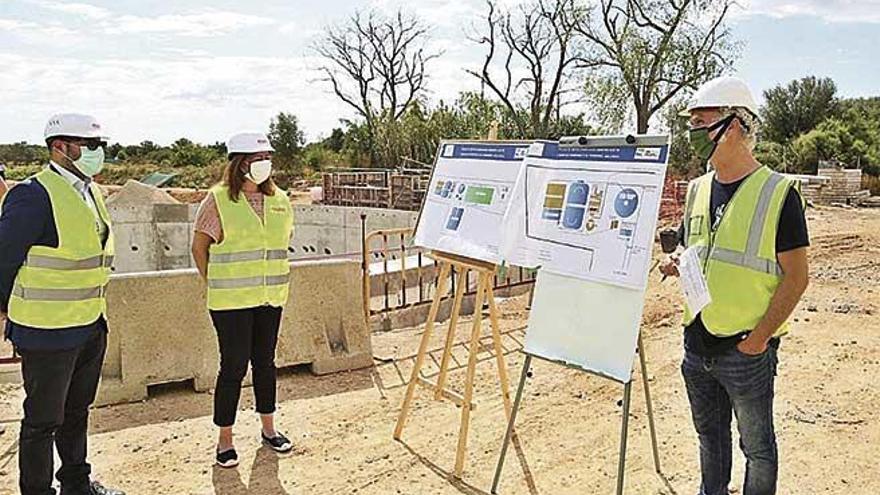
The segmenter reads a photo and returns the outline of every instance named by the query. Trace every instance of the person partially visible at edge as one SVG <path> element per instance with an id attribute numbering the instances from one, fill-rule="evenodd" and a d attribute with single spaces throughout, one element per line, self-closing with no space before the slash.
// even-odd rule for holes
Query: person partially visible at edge
<path id="1" fill-rule="evenodd" d="M 753 154 L 759 122 L 754 98 L 743 80 L 724 76 L 707 83 L 698 90 L 687 110 L 690 142 L 694 152 L 715 169 L 689 183 L 684 220 L 680 230 L 683 246 L 697 251 L 712 301 L 700 311 L 685 306 L 684 358 L 681 368 L 700 445 L 701 495 L 726 495 L 730 493 L 732 453 L 731 426 L 732 414 L 736 415 L 742 452 L 747 460 L 743 495 L 771 495 L 777 492 L 778 451 L 773 418 L 774 387 L 781 339 L 790 331 L 788 320 L 808 285 L 807 249 L 809 242 L 802 198 L 796 181 L 759 164 Z M 663 274 L 678 275 L 677 261 L 673 258 L 662 266 Z"/>
<path id="2" fill-rule="evenodd" d="M 105 287 L 109 278 L 114 252 L 114 241 L 111 223 L 101 192 L 91 178 L 102 170 L 106 140 L 98 123 L 91 115 L 61 114 L 49 119 L 44 135 L 50 154 L 50 162 L 42 171 L 11 188 L 3 199 L 0 217 L 0 319 L 6 318 L 6 335 L 21 357 L 21 368 L 25 396 L 19 441 L 19 488 L 23 495 L 52 495 L 53 453 L 56 448 L 62 465 L 55 475 L 59 482 L 62 495 L 124 495 L 120 492 L 90 480 L 91 468 L 87 460 L 87 435 L 89 408 L 95 399 L 107 342 Z"/>
<path id="3" fill-rule="evenodd" d="M 8 186 L 6 182 L 6 167 L 4 163 L 0 162 L 0 200 L 1 202 L 5 195 L 8 191 Z"/>
<path id="4" fill-rule="evenodd" d="M 263 133 L 241 133 L 233 136 L 227 141 L 228 163 L 221 183 L 213 187 L 200 206 L 195 223 L 192 254 L 199 271 L 207 284 L 207 305 L 218 337 L 220 356 L 220 368 L 214 396 L 214 423 L 220 429 L 216 449 L 216 464 L 222 467 L 235 467 L 239 461 L 233 442 L 233 431 L 242 383 L 250 361 L 256 407 L 262 423 L 261 439 L 263 444 L 281 453 L 292 451 L 293 443 L 275 428 L 276 394 L 275 352 L 283 308 L 288 299 L 289 287 L 288 248 L 293 229 L 292 209 L 287 193 L 276 186 L 271 179 L 273 148 Z"/>

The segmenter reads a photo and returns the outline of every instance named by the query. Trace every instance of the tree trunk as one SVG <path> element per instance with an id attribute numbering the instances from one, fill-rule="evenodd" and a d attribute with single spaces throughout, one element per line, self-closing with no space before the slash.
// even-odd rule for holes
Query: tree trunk
<path id="1" fill-rule="evenodd" d="M 650 118 L 649 108 L 637 108 L 637 130 L 638 134 L 647 134 L 649 127 L 648 122 Z"/>

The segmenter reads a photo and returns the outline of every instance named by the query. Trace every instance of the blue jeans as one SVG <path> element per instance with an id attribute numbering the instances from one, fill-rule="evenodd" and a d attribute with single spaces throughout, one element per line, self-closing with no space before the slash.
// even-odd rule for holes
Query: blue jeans
<path id="1" fill-rule="evenodd" d="M 773 422 L 774 379 L 776 374 L 778 341 L 772 341 L 765 353 L 755 356 L 746 355 L 735 348 L 715 357 L 702 357 L 686 349 L 682 370 L 691 407 L 693 420 L 700 441 L 701 484 L 700 495 L 727 495 L 731 474 L 732 453 L 731 426 L 732 412 L 736 415 L 740 438 L 740 446 L 747 460 L 743 495 L 774 495 L 776 491 L 778 464 L 778 454 Z"/>

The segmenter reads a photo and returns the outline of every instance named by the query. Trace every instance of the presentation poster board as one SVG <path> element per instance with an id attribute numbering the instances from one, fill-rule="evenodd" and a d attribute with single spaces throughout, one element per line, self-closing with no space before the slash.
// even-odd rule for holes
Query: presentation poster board
<path id="1" fill-rule="evenodd" d="M 637 136 L 634 144 L 617 137 L 587 139 L 587 146 L 562 146 L 558 143 L 536 143 L 530 150 L 509 210 L 504 248 L 505 258 L 510 263 L 539 268 L 524 347 L 526 353 L 598 374 L 625 383 L 630 381 L 644 303 L 644 299 L 668 151 L 668 138 L 664 136 Z"/>
<path id="2" fill-rule="evenodd" d="M 646 284 L 668 156 L 668 138 L 664 136 L 639 136 L 636 144 L 627 144 L 624 137 L 587 138 L 587 145 L 578 145 L 577 140 L 533 143 L 521 169 L 507 217 L 501 254 L 508 263 L 528 267 L 540 267 L 542 271 L 630 288 L 643 288 Z"/>
<path id="3" fill-rule="evenodd" d="M 644 304 L 644 291 L 570 277 L 539 270 L 524 345 L 524 352 L 539 357 L 595 373 L 625 383 L 631 379 L 632 367 Z"/>
<path id="4" fill-rule="evenodd" d="M 504 217 L 509 207 L 512 193 L 519 177 L 524 158 L 531 143 L 527 142 L 457 141 L 445 141 L 440 144 L 426 196 L 419 216 L 414 237 L 414 245 L 494 263 L 501 263 L 501 246 Z"/>

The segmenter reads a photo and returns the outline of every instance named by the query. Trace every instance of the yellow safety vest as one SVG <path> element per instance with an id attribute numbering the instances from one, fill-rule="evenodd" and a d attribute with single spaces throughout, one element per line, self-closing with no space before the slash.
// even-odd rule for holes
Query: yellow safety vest
<path id="1" fill-rule="evenodd" d="M 208 308 L 212 310 L 226 310 L 248 308 L 265 305 L 283 307 L 287 301 L 289 292 L 289 271 L 288 248 L 293 226 L 292 208 L 285 190 L 276 189 L 275 195 L 264 197 L 263 218 L 259 218 L 243 196 L 235 203 L 229 198 L 228 187 L 215 185 L 211 190 L 219 212 L 223 234 L 223 241 L 210 245 L 208 269 Z"/>
<path id="2" fill-rule="evenodd" d="M 776 257 L 776 237 L 780 215 L 789 189 L 797 186 L 797 181 L 775 172 L 767 167 L 761 167 L 745 179 L 726 206 L 717 229 L 713 231 L 710 222 L 710 198 L 714 171 L 690 182 L 688 190 L 684 221 L 686 246 L 696 248 L 701 260 L 712 301 L 701 312 L 701 318 L 708 331 L 719 337 L 730 336 L 754 329 L 763 318 L 782 277 L 782 271 Z M 685 325 L 692 323 L 697 316 L 686 306 L 684 316 Z M 789 330 L 787 321 L 775 331 L 776 336 L 784 335 Z"/>
<path id="3" fill-rule="evenodd" d="M 9 319 L 16 324 L 42 329 L 59 329 L 91 324 L 106 312 L 105 286 L 108 282 L 114 254 L 114 242 L 110 219 L 99 188 L 92 182 L 90 188 L 100 216 L 108 229 L 106 241 L 102 243 L 97 231 L 94 213 L 75 189 L 56 172 L 47 169 L 30 178 L 42 184 L 48 193 L 58 234 L 58 248 L 33 246 L 29 250 L 25 261 L 16 276 L 9 304 Z"/>

